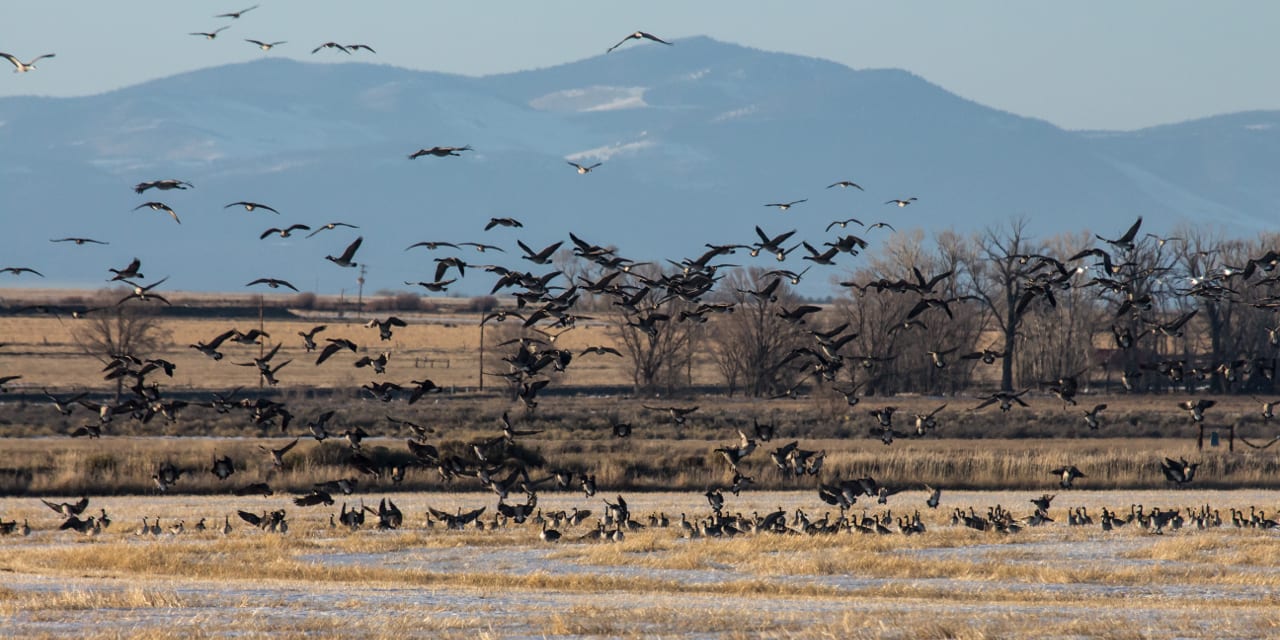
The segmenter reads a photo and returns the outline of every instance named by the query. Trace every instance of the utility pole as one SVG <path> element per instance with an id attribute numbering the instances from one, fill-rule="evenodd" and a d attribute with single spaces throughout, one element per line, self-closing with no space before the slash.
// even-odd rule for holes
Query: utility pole
<path id="1" fill-rule="evenodd" d="M 263 294 L 258 294 L 259 320 L 259 329 L 260 333 L 264 331 L 264 298 Z M 258 339 L 259 347 L 259 358 L 263 357 L 265 353 L 265 339 L 260 335 Z M 263 389 L 264 379 L 260 372 L 258 384 L 259 389 Z"/>
<path id="2" fill-rule="evenodd" d="M 484 316 L 484 311 L 479 312 L 481 319 L 479 334 L 479 353 L 478 376 L 478 390 L 482 392 L 484 388 L 483 384 L 484 382 L 483 364 L 484 358 L 484 337 L 485 325 L 483 320 Z"/>
<path id="3" fill-rule="evenodd" d="M 365 265 L 361 263 L 358 279 L 357 277 L 358 290 L 357 313 L 363 313 L 363 286 L 365 282 L 365 277 L 367 270 Z"/>

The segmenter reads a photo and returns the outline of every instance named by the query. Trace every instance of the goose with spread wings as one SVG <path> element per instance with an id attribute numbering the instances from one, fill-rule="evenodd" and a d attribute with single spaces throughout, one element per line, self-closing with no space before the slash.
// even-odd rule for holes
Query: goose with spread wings
<path id="1" fill-rule="evenodd" d="M 630 40 L 636 40 L 645 39 L 666 45 L 671 46 L 672 43 L 644 31 L 636 31 L 622 39 L 616 44 L 607 49 L 606 53 L 609 53 L 623 44 Z"/>
<path id="2" fill-rule="evenodd" d="M 16 57 L 7 53 L 0 53 L 0 58 L 6 59 L 13 64 L 15 73 L 25 73 L 36 69 L 36 63 L 42 59 L 56 57 L 53 53 L 41 55 L 25 63 L 21 61 Z"/>

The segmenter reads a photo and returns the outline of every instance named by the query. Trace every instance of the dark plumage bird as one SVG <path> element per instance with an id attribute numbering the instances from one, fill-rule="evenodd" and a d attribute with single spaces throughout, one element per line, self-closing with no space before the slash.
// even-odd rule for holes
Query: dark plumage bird
<path id="1" fill-rule="evenodd" d="M 246 286 L 252 286 L 258 284 L 265 284 L 271 288 L 278 288 L 282 286 L 297 292 L 298 290 L 295 286 L 285 280 L 272 278 L 260 278 L 246 284 Z"/>
<path id="2" fill-rule="evenodd" d="M 797 204 L 807 202 L 807 199 L 802 199 L 798 200 L 782 203 L 770 203 L 763 205 L 766 207 L 776 207 L 781 211 L 785 211 Z"/>
<path id="3" fill-rule="evenodd" d="M 224 206 L 224 209 L 236 206 L 242 206 L 247 211 L 251 212 L 257 209 L 260 209 L 274 213 L 279 214 L 279 211 L 269 206 L 258 203 L 247 201 L 237 201 Z"/>
<path id="4" fill-rule="evenodd" d="M 310 226 L 303 224 L 293 224 L 283 228 L 277 228 L 275 227 L 269 228 L 260 234 L 259 238 L 264 239 L 273 234 L 277 234 L 282 238 L 287 238 L 291 236 L 292 232 L 298 230 L 307 231 L 312 230 Z"/>
<path id="5" fill-rule="evenodd" d="M 217 35 L 222 31 L 226 30 L 228 27 L 224 26 L 214 30 L 210 32 L 195 32 L 189 33 L 189 35 L 206 37 L 206 39 L 211 40 L 216 39 Z"/>
<path id="6" fill-rule="evenodd" d="M 89 243 L 94 244 L 107 245 L 108 243 L 90 238 L 78 237 L 65 237 L 67 238 L 53 239 L 49 241 L 55 243 L 72 242 L 78 245 L 83 245 Z"/>
<path id="7" fill-rule="evenodd" d="M 244 14 L 258 7 L 258 5 L 254 5 L 246 9 L 241 10 L 234 12 L 230 12 L 213 16 L 220 18 L 226 17 L 227 18 L 238 19 Z"/>
<path id="8" fill-rule="evenodd" d="M 576 168 L 577 174 L 586 174 L 590 172 L 603 164 L 599 162 L 589 165 L 582 165 L 572 161 L 567 161 L 568 164 Z"/>
<path id="9" fill-rule="evenodd" d="M 24 273 L 31 273 L 41 277 L 44 277 L 42 273 L 34 269 L 26 267 L 7 267 L 3 268 L 0 268 L 0 273 L 10 273 L 16 276 Z"/>
<path id="10" fill-rule="evenodd" d="M 350 51 L 345 47 L 335 42 L 330 41 L 322 44 L 313 49 L 310 53 L 314 54 L 325 48 L 336 49 L 345 53 L 350 54 Z"/>
<path id="11" fill-rule="evenodd" d="M 356 225 L 343 222 L 331 222 L 320 226 L 306 236 L 308 239 L 325 230 L 333 230 L 340 226 L 355 229 L 360 228 Z"/>
<path id="12" fill-rule="evenodd" d="M 174 189 L 183 190 L 195 187 L 190 183 L 185 181 L 174 179 L 160 179 L 162 180 L 148 181 L 138 183 L 134 188 L 135 192 L 140 194 L 151 188 L 165 191 Z"/>
<path id="13" fill-rule="evenodd" d="M 885 202 L 885 204 L 894 204 L 900 208 L 905 207 L 911 204 L 917 200 L 915 196 L 904 199 L 893 199 Z"/>
<path id="14" fill-rule="evenodd" d="M 154 201 L 141 204 L 133 209 L 135 211 L 145 207 L 157 211 L 163 211 L 169 214 L 177 223 L 181 223 L 179 218 L 175 211 L 163 202 Z"/>
<path id="15" fill-rule="evenodd" d="M 460 156 L 462 151 L 473 151 L 472 147 L 469 145 L 459 147 L 447 146 L 434 146 L 430 148 L 421 148 L 408 156 L 411 160 L 428 155 L 437 157 Z"/>
<path id="16" fill-rule="evenodd" d="M 523 227 L 523 224 L 514 218 L 506 217 L 495 217 L 490 219 L 484 228 L 485 232 L 497 226 L 502 226 L 506 227 L 519 228 Z"/>
<path id="17" fill-rule="evenodd" d="M 356 252 L 359 248 L 364 238 L 361 236 L 347 246 L 343 253 L 337 257 L 329 255 L 325 256 L 326 259 L 342 267 L 356 267 L 358 263 L 352 260 Z"/>
<path id="18" fill-rule="evenodd" d="M 865 190 L 861 186 L 853 182 L 845 180 L 842 180 L 827 186 L 828 189 L 838 186 L 842 188 L 852 187 L 861 191 Z"/>
<path id="19" fill-rule="evenodd" d="M 257 45 L 262 51 L 268 51 L 276 46 L 287 43 L 284 41 L 266 42 L 253 39 L 245 39 L 245 41 Z"/>
<path id="20" fill-rule="evenodd" d="M 616 44 L 608 48 L 606 53 L 612 52 L 615 49 L 630 40 L 646 39 L 666 45 L 672 45 L 672 43 L 646 32 L 642 31 L 636 31 L 625 37 Z"/>

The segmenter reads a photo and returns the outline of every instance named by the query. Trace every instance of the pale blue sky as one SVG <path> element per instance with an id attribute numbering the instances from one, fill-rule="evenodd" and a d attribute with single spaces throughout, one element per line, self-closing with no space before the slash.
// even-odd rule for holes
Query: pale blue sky
<path id="1" fill-rule="evenodd" d="M 237 21 L 212 16 L 254 5 L 256 0 L 121 0 L 111 1 L 34 0 L 6 3 L 0 29 L 0 50 L 25 59 L 53 51 L 58 55 L 27 75 L 0 71 L 0 95 L 88 95 L 187 70 L 275 55 L 314 61 L 344 61 L 348 57 L 332 51 L 309 54 L 320 42 L 367 43 L 379 52 L 353 57 L 414 69 L 476 75 L 553 65 L 599 54 L 626 34 L 639 28 L 671 40 L 698 34 L 758 48 L 830 59 L 854 68 L 904 68 L 978 103 L 1072 128 L 1130 129 L 1243 110 L 1280 108 L 1280 87 L 1274 68 L 1280 57 L 1280 2 L 1216 0 L 931 1 L 911 0 L 768 2 L 753 0 L 665 0 L 624 3 L 577 0 L 358 2 L 347 0 L 265 0 Z M 266 55 L 243 38 L 289 41 Z M 231 24 L 214 42 L 186 34 Z"/>

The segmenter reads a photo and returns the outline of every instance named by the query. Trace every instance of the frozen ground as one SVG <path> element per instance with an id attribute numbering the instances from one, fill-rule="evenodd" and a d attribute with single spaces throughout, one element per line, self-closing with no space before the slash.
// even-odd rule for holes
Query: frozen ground
<path id="1" fill-rule="evenodd" d="M 330 530 L 327 508 L 289 508 L 291 529 L 283 541 L 233 520 L 237 529 L 230 537 L 189 531 L 201 516 L 221 524 L 223 515 L 283 506 L 280 497 L 251 499 L 180 497 L 94 499 L 89 509 L 106 508 L 116 524 L 98 537 L 51 531 L 60 518 L 33 499 L 0 500 L 2 519 L 30 519 L 33 535 L 0 537 L 0 616 L 6 637 L 150 637 L 356 635 L 371 637 L 1097 637 L 1274 637 L 1280 633 L 1280 533 L 1253 529 L 1183 530 L 1159 536 L 1136 529 L 1106 533 L 1098 527 L 1068 527 L 1065 509 L 1078 506 L 1127 512 L 1130 504 L 1167 508 L 1199 506 L 1275 511 L 1276 495 L 1268 492 L 1075 492 L 1058 496 L 1051 512 L 1060 522 L 1011 536 L 963 531 L 949 524 L 950 508 L 1001 504 L 1022 516 L 1030 513 L 1029 494 L 950 493 L 937 512 L 921 513 L 930 531 L 920 536 L 843 536 L 849 540 L 686 540 L 673 528 L 632 534 L 624 544 L 542 543 L 534 526 L 484 533 L 422 528 L 427 506 L 447 511 L 493 505 L 492 496 L 482 494 L 392 495 L 406 515 L 406 530 L 389 532 Z M 176 550 L 194 550 L 195 564 L 159 567 L 115 566 L 107 559 L 80 566 L 55 560 L 85 549 L 120 555 L 142 548 L 159 559 Z M 809 492 L 759 493 L 730 498 L 729 509 L 746 513 L 802 508 L 817 516 L 828 509 Z M 636 494 L 627 497 L 634 514 L 704 515 L 708 508 L 700 495 Z M 226 575 L 210 569 L 206 564 L 237 561 L 230 550 L 260 546 L 274 559 L 259 572 Z M 185 534 L 140 537 L 132 535 L 143 515 L 187 523 Z M 544 509 L 603 508 L 602 496 L 548 495 L 539 503 Z M 923 509 L 923 496 L 898 495 L 887 505 L 897 514 Z M 284 566 L 301 568 L 297 579 L 285 577 Z"/>

